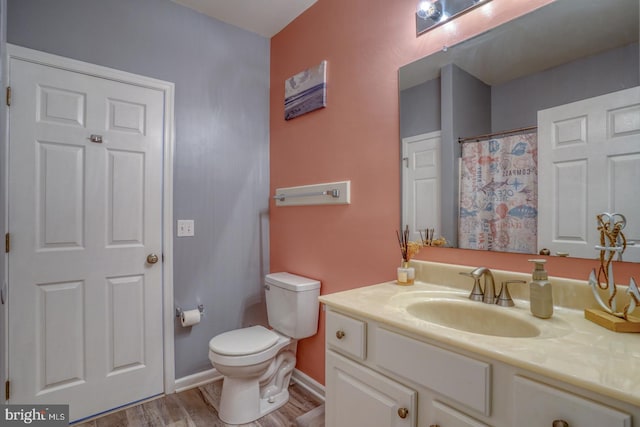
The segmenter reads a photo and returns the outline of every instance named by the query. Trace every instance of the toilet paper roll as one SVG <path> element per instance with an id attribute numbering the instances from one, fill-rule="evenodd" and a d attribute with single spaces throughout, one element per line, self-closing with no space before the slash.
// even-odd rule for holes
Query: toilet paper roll
<path id="1" fill-rule="evenodd" d="M 201 319 L 201 312 L 197 309 L 183 311 L 180 318 L 181 320 L 181 325 L 184 327 L 188 327 L 199 323 Z"/>

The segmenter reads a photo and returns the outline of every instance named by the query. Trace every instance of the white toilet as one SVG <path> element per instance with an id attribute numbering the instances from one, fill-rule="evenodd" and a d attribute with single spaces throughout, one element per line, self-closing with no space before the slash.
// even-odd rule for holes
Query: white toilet
<path id="1" fill-rule="evenodd" d="M 318 328 L 318 322 L 320 282 L 315 280 L 283 272 L 265 275 L 265 289 L 268 321 L 273 331 L 259 325 L 225 332 L 212 338 L 209 343 L 209 358 L 215 368 L 224 378 L 219 410 L 219 419 L 228 424 L 243 424 L 251 422 L 269 413 L 285 404 L 289 400 L 288 386 L 291 375 L 296 363 L 297 340 L 315 335 Z"/>

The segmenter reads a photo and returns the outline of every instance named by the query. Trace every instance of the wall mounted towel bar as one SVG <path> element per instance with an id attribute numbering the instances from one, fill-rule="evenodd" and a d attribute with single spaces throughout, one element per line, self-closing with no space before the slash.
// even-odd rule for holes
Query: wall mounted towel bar
<path id="1" fill-rule="evenodd" d="M 328 195 L 334 198 L 340 198 L 340 191 L 337 189 L 333 189 L 319 192 L 292 194 L 289 195 L 281 194 L 274 195 L 273 198 L 283 202 L 287 198 L 304 197 L 308 197 Z"/>
<path id="2" fill-rule="evenodd" d="M 328 205 L 345 204 L 350 204 L 350 181 L 335 182 L 306 185 L 295 187 L 277 188 L 273 197 L 276 206 Z"/>

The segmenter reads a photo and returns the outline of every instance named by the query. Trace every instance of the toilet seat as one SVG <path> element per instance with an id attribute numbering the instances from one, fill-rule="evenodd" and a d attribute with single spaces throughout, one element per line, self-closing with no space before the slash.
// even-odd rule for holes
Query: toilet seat
<path id="1" fill-rule="evenodd" d="M 282 348 L 291 343 L 291 339 L 261 326 L 250 327 L 234 330 L 221 334 L 211 339 L 209 343 L 209 358 L 214 365 L 222 365 L 232 367 L 238 367 L 256 365 L 268 361 L 276 355 Z"/>
<path id="2" fill-rule="evenodd" d="M 262 326 L 253 326 L 245 328 L 229 331 L 216 336 L 210 340 L 209 345 L 210 350 L 220 355 L 231 356 L 241 356 L 253 354 L 266 350 L 275 344 L 280 336 Z"/>

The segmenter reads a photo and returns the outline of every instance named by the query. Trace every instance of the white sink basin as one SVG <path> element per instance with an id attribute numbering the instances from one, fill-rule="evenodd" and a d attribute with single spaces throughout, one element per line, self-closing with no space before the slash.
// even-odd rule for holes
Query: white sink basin
<path id="1" fill-rule="evenodd" d="M 416 302 L 407 305 L 406 309 L 409 314 L 420 319 L 443 326 L 472 333 L 495 336 L 506 337 L 528 338 L 537 337 L 541 334 L 540 330 L 533 322 L 513 314 L 506 308 L 466 300 L 448 299 L 430 299 Z"/>
<path id="2" fill-rule="evenodd" d="M 396 310 L 400 310 L 399 315 L 409 319 L 417 320 L 442 327 L 450 328 L 463 333 L 481 334 L 486 336 L 529 339 L 544 339 L 557 337 L 565 335 L 573 329 L 564 319 L 560 309 L 551 319 L 540 319 L 531 315 L 527 301 L 515 300 L 515 307 L 505 307 L 468 300 L 468 290 L 450 289 L 433 286 L 431 290 L 408 290 L 395 294 L 390 298 L 389 303 Z"/>

